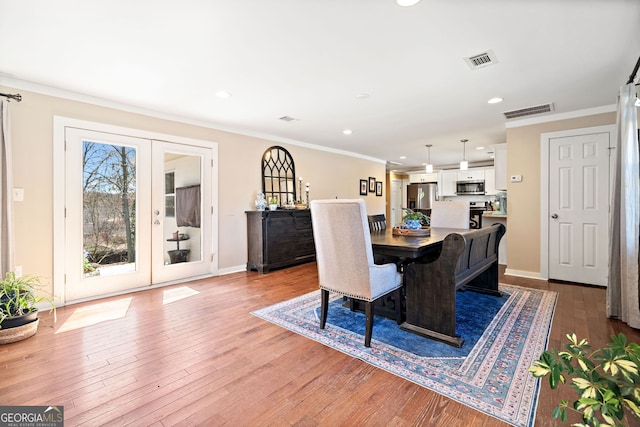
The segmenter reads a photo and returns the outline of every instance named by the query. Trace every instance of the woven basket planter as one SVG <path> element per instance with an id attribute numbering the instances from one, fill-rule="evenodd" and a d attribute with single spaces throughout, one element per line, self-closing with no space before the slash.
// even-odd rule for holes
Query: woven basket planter
<path id="1" fill-rule="evenodd" d="M 0 329 L 0 344 L 7 344 L 20 341 L 28 338 L 34 335 L 37 331 L 39 319 L 20 326 L 6 329 Z"/>

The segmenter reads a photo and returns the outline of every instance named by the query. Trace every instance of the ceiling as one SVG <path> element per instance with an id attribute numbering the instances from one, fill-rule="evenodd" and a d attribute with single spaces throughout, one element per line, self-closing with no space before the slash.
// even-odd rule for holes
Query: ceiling
<path id="1" fill-rule="evenodd" d="M 204 1 L 115 0 L 96 2 L 77 0 L 0 0 L 0 84 L 15 87 L 36 83 L 152 111 L 219 128 L 289 142 L 311 143 L 399 164 L 390 167 L 401 170 L 420 169 L 427 159 L 426 144 L 431 144 L 431 162 L 439 166 L 457 164 L 464 154 L 461 139 L 467 139 L 465 158 L 471 162 L 489 161 L 490 144 L 505 143 L 505 112 L 553 102 L 554 111 L 533 117 L 615 105 L 618 87 L 626 82 L 640 53 L 640 1 L 631 0 L 424 0 L 412 7 L 399 7 L 394 0 L 250 0 Z M 463 58 L 490 51 L 496 56 L 494 64 L 472 70 Z M 496 105 L 486 103 L 492 96 L 505 99 Z M 216 96 L 219 90 L 232 94 L 227 99 Z"/>

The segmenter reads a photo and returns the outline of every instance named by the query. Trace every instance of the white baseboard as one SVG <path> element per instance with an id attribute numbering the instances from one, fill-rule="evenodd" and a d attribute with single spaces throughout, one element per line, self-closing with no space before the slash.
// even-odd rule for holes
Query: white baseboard
<path id="1" fill-rule="evenodd" d="M 242 265 L 224 268 L 218 270 L 218 275 L 223 275 L 247 271 L 246 267 L 246 263 Z"/>
<path id="2" fill-rule="evenodd" d="M 505 275 L 517 276 L 518 277 L 529 278 L 541 280 L 547 280 L 547 278 L 541 276 L 540 272 L 533 272 L 517 270 L 506 268 L 505 273 Z"/>

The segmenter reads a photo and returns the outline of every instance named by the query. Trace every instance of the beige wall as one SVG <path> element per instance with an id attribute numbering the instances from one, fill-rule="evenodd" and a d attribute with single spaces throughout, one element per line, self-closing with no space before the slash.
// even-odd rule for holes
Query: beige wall
<path id="1" fill-rule="evenodd" d="M 261 186 L 261 158 L 264 151 L 272 145 L 282 145 L 290 151 L 295 162 L 296 173 L 310 184 L 310 198 L 359 198 L 359 180 L 374 177 L 379 180 L 385 180 L 385 164 L 349 156 L 227 132 L 129 112 L 1 86 L 1 92 L 21 93 L 24 100 L 20 103 L 10 102 L 13 147 L 14 187 L 24 188 L 24 202 L 14 202 L 16 251 L 15 262 L 23 267 L 23 273 L 40 275 L 50 286 L 53 272 L 53 198 L 52 189 L 53 167 L 53 116 L 59 116 L 208 141 L 218 144 L 219 212 L 219 269 L 223 271 L 246 265 L 247 258 L 245 210 L 255 209 L 254 200 Z M 364 196 L 369 212 L 383 212 L 385 208 L 384 197 Z"/>
<path id="2" fill-rule="evenodd" d="M 540 205 L 541 197 L 546 197 L 540 187 L 540 152 L 541 134 L 551 132 L 613 124 L 616 122 L 615 112 L 582 117 L 506 129 L 507 143 L 507 176 L 519 174 L 523 176 L 522 182 L 518 183 L 509 182 L 507 186 L 508 202 L 508 231 L 506 235 L 508 246 L 508 270 L 515 271 L 520 273 L 527 272 L 534 276 L 540 275 Z"/>

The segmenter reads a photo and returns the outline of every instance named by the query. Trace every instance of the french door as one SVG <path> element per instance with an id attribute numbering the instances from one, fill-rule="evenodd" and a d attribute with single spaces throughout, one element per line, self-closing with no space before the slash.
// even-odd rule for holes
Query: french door
<path id="1" fill-rule="evenodd" d="M 66 127 L 65 133 L 65 301 L 72 301 L 119 293 L 152 285 L 212 274 L 211 149 L 207 148 L 76 128 Z"/>

